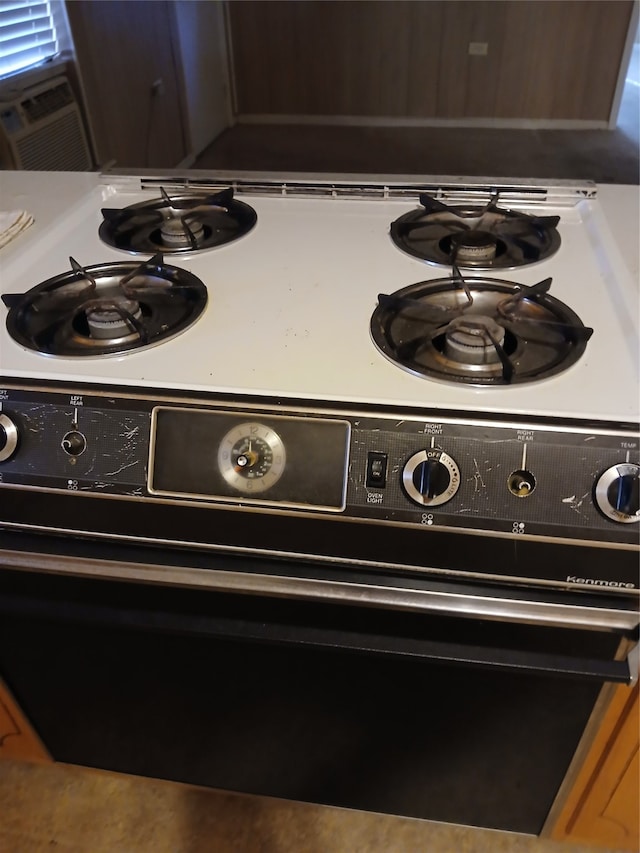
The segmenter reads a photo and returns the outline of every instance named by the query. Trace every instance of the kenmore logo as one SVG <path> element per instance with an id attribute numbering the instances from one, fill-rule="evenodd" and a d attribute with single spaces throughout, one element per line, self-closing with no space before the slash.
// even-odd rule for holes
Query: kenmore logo
<path id="1" fill-rule="evenodd" d="M 583 578 L 575 576 L 569 575 L 566 582 L 582 584 L 631 589 L 635 588 L 635 584 L 616 581 L 609 581 L 602 579 Z"/>

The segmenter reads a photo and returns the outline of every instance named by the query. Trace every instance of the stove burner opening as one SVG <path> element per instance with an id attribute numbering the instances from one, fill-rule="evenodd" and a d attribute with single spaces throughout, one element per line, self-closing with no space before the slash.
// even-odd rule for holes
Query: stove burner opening
<path id="1" fill-rule="evenodd" d="M 506 330 L 491 318 L 487 316 L 477 315 L 457 317 L 449 323 L 444 332 L 444 355 L 454 361 L 464 364 L 493 364 L 501 362 L 495 343 L 504 348 Z"/>
<path id="2" fill-rule="evenodd" d="M 163 221 L 161 228 L 150 235 L 152 240 L 160 245 L 165 245 L 169 247 L 188 247 L 199 248 L 211 232 L 209 228 L 205 238 L 205 228 L 201 222 L 197 220 L 186 222 L 184 218 L 171 216 Z"/>
<path id="3" fill-rule="evenodd" d="M 551 279 L 545 279 L 530 287 L 499 279 L 463 275 L 455 265 L 451 278 L 419 282 L 390 295 L 381 293 L 369 327 L 374 344 L 389 360 L 410 373 L 438 380 L 488 386 L 505 386 L 544 379 L 564 371 L 580 358 L 593 331 L 566 305 L 549 294 Z"/>
<path id="4" fill-rule="evenodd" d="M 497 237 L 486 231 L 480 230 L 471 230 L 446 236 L 440 242 L 440 247 L 455 263 L 465 266 L 484 265 L 493 261 L 505 253 L 506 249 L 505 243 Z"/>
<path id="5" fill-rule="evenodd" d="M 161 186 L 159 198 L 154 198 L 122 208 L 102 208 L 103 220 L 99 228 L 99 236 L 106 243 L 118 249 L 135 253 L 160 252 L 169 254 L 186 253 L 214 248 L 234 241 L 245 235 L 255 226 L 257 219 L 256 211 L 247 204 L 234 198 L 234 190 L 230 188 L 215 193 L 191 192 L 175 192 L 170 195 Z"/>
<path id="6" fill-rule="evenodd" d="M 498 206 L 499 193 L 493 193 L 486 205 L 446 204 L 426 193 L 420 193 L 419 198 L 421 206 L 402 215 L 391 223 L 390 232 L 393 242 L 404 252 L 429 263 L 447 266 L 456 265 L 476 270 L 509 269 L 533 264 L 551 257 L 559 249 L 561 241 L 558 230 L 559 216 L 539 216 Z"/>
<path id="7" fill-rule="evenodd" d="M 126 299 L 117 303 L 119 310 L 117 310 L 109 303 L 88 308 L 83 312 L 85 316 L 89 337 L 103 341 L 115 342 L 132 334 L 140 336 L 136 328 L 142 320 L 142 311 L 138 302 Z"/>
<path id="8" fill-rule="evenodd" d="M 142 263 L 110 263 L 82 267 L 70 257 L 71 271 L 45 281 L 13 300 L 7 319 L 8 333 L 20 344 L 39 353 L 64 357 L 116 355 L 158 344 L 184 331 L 198 319 L 207 304 L 207 290 L 203 282 L 184 269 L 166 265 L 161 253 Z"/>

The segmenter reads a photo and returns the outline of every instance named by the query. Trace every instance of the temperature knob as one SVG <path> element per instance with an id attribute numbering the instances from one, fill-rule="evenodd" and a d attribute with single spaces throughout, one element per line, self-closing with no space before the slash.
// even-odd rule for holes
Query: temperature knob
<path id="1" fill-rule="evenodd" d="M 402 474 L 402 482 L 408 497 L 417 504 L 427 506 L 437 506 L 445 503 L 452 499 L 458 490 L 460 483 L 460 472 L 456 462 L 451 456 L 440 450 L 432 449 L 420 451 L 411 456 L 405 465 Z"/>
<path id="2" fill-rule="evenodd" d="M 633 463 L 623 463 L 613 466 L 606 470 L 597 480 L 595 488 L 595 502 L 604 515 L 617 523 L 631 523 L 640 521 L 640 498 L 639 494 L 640 472 L 640 466 Z"/>
<path id="3" fill-rule="evenodd" d="M 3 462 L 11 458 L 16 449 L 18 440 L 18 431 L 14 422 L 5 414 L 0 412 L 0 462 Z"/>

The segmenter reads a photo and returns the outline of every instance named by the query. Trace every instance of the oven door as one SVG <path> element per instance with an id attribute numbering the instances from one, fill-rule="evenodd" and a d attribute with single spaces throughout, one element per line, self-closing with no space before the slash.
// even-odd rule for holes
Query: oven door
<path id="1" fill-rule="evenodd" d="M 0 670 L 56 760 L 240 791 L 535 834 L 540 832 L 589 723 L 599 711 L 603 684 L 630 681 L 634 674 L 627 653 L 634 648 L 639 616 L 627 599 L 548 591 L 486 587 L 409 577 L 271 561 L 119 547 L 97 550 L 93 544 L 3 534 L 0 580 Z"/>

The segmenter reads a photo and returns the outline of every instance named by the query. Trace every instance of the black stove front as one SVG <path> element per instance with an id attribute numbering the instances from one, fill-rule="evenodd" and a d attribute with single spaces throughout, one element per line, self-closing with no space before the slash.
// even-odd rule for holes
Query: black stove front
<path id="1" fill-rule="evenodd" d="M 445 413 L 217 396 L 16 382 L 3 383 L 0 418 L 0 671 L 56 760 L 261 794 L 531 833 L 540 833 L 579 747 L 606 703 L 608 685 L 632 681 L 639 620 L 636 530 L 637 437 L 632 425 L 578 424 Z"/>

